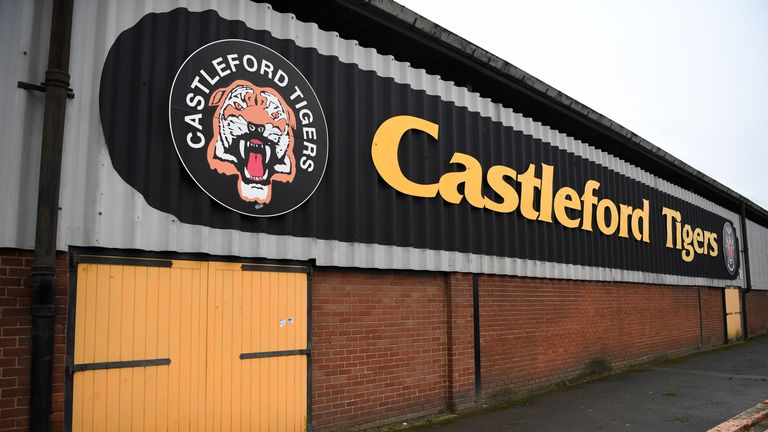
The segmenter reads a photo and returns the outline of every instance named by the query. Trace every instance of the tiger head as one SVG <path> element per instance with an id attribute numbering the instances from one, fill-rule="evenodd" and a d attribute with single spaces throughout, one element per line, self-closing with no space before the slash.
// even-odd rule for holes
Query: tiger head
<path id="1" fill-rule="evenodd" d="M 211 95 L 208 105 L 217 107 L 213 117 L 213 136 L 207 147 L 207 159 L 211 168 L 221 174 L 238 176 L 238 193 L 245 202 L 255 202 L 262 205 L 270 202 L 272 194 L 272 181 L 292 182 L 295 175 L 295 158 L 293 152 L 294 142 L 295 118 L 293 112 L 280 95 L 272 88 L 258 87 L 245 80 L 238 80 L 226 87 L 215 90 Z"/>

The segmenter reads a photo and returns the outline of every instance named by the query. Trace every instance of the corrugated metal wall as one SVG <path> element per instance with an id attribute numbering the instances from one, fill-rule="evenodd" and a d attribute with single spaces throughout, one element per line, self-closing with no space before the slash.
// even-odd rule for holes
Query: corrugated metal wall
<path id="1" fill-rule="evenodd" d="M 105 146 L 99 115 L 98 94 L 102 66 L 108 50 L 120 32 L 132 26 L 146 13 L 169 11 L 179 6 L 179 1 L 152 1 L 132 2 L 81 0 L 76 2 L 72 42 L 72 86 L 78 96 L 69 102 L 62 177 L 61 210 L 58 245 L 61 250 L 73 245 L 209 253 L 213 254 L 296 259 L 316 258 L 318 265 L 494 273 L 540 277 L 722 286 L 728 283 L 721 280 L 656 274 L 461 253 L 259 234 L 244 234 L 234 230 L 220 230 L 181 223 L 174 217 L 154 209 L 114 171 Z M 243 21 L 251 28 L 269 30 L 275 37 L 294 39 L 299 46 L 316 48 L 321 54 L 337 56 L 343 61 L 437 96 L 509 126 L 733 221 L 740 232 L 738 215 L 649 173 L 468 91 L 369 49 L 339 38 L 337 34 L 318 30 L 317 25 L 298 22 L 292 15 L 275 13 L 269 6 L 241 0 L 216 2 L 199 1 L 185 2 L 183 6 L 195 11 L 214 9 L 224 18 Z M 42 80 L 47 46 L 47 33 L 28 30 L 46 28 L 36 17 L 50 15 L 48 3 L 4 2 L 0 16 L 3 52 L 12 52 L 15 57 L 1 67 L 7 77 L 0 90 L 0 97 L 14 102 L 4 107 L 7 112 L 0 120 L 10 154 L 0 160 L 0 200 L 13 204 L 0 209 L 0 246 L 31 248 L 33 244 L 36 181 L 42 111 L 42 96 L 15 89 L 15 80 Z M 755 231 L 768 233 L 765 228 L 755 226 Z"/>
<path id="2" fill-rule="evenodd" d="M 43 81 L 47 63 L 48 45 L 50 34 L 51 0 L 29 2 L 25 1 L 0 1 L 0 78 L 0 125 L 0 148 L 2 152 L 0 159 L 0 227 L 0 246 L 21 247 L 31 248 L 34 243 L 34 229 L 42 132 L 43 113 L 45 94 L 18 89 L 17 81 L 38 84 Z"/>
<path id="3" fill-rule="evenodd" d="M 760 290 L 768 290 L 768 229 L 751 221 L 747 221 L 747 232 L 750 261 L 750 268 L 751 282 L 753 289 Z"/>

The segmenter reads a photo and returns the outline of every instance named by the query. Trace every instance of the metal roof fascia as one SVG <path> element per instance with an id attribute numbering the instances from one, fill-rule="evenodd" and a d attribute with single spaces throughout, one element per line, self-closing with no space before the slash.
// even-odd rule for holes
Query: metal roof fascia
<path id="1" fill-rule="evenodd" d="M 761 224 L 768 227 L 768 211 L 749 199 L 698 170 L 605 116 L 504 60 L 392 0 L 333 0 L 339 5 L 403 29 L 406 33 L 411 32 L 417 33 L 409 36 L 420 36 L 449 50 L 454 56 L 471 63 L 502 80 L 547 102 L 553 107 L 570 114 L 577 114 L 581 121 L 589 123 L 603 133 L 608 134 L 659 162 L 683 171 L 691 179 L 698 183 L 711 188 L 729 200 L 732 207 L 738 210 L 743 202 L 753 216 L 757 216 Z"/>

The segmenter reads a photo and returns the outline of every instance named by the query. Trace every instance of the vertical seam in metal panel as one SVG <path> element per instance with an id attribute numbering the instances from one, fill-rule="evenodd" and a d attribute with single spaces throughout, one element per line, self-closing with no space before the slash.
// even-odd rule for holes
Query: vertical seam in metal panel
<path id="1" fill-rule="evenodd" d="M 472 274 L 473 307 L 473 322 L 474 344 L 474 357 L 475 379 L 475 396 L 476 400 L 479 400 L 482 392 L 481 373 L 481 358 L 480 335 L 481 330 L 480 326 L 479 305 L 479 274 Z"/>
<path id="2" fill-rule="evenodd" d="M 70 269 L 68 281 L 69 285 L 67 291 L 67 310 L 65 358 L 65 363 L 64 418 L 63 425 L 64 431 L 68 432 L 72 430 L 73 403 L 73 380 L 74 378 L 72 368 L 74 364 L 75 320 L 77 288 L 77 253 L 70 249 L 69 254 L 69 269 Z"/>

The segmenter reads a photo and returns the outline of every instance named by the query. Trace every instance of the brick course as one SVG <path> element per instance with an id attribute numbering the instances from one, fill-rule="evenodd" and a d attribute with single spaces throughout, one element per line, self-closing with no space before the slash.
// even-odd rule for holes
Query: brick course
<path id="1" fill-rule="evenodd" d="M 11 249 L 0 249 L 0 427 L 4 431 L 27 431 L 30 401 L 31 349 L 31 318 L 30 311 L 32 296 L 31 268 L 33 259 L 33 251 Z M 66 301 L 68 281 L 68 266 L 66 253 L 60 252 L 57 256 L 57 273 L 55 281 L 56 309 L 53 390 L 53 406 L 52 421 L 54 430 L 61 430 L 63 421 L 66 310 Z"/>

